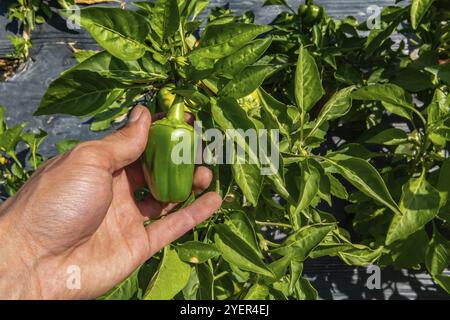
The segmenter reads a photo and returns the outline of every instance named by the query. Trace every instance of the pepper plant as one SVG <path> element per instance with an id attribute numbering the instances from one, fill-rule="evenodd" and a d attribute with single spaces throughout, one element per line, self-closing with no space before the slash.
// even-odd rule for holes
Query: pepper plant
<path id="1" fill-rule="evenodd" d="M 36 115 L 65 114 L 92 118 L 92 123 L 104 128 L 125 114 L 138 102 L 147 104 L 152 112 L 161 111 L 177 96 L 183 97 L 189 110 L 205 129 L 218 129 L 226 134 L 229 129 L 279 130 L 280 167 L 269 175 L 261 175 L 262 166 L 276 167 L 265 154 L 254 163 L 247 138 L 238 139 L 233 142 L 248 153 L 249 159 L 233 164 L 209 164 L 215 176 L 211 187 L 225 198 L 222 208 L 210 219 L 148 261 L 120 284 L 100 298 L 107 299 L 316 299 L 318 293 L 303 274 L 304 261 L 332 255 L 353 266 L 378 265 L 413 268 L 425 266 L 433 277 L 445 290 L 450 291 L 450 279 L 442 272 L 450 264 L 450 246 L 447 239 L 450 207 L 448 201 L 450 166 L 448 155 L 450 109 L 448 64 L 438 64 L 448 53 L 448 20 L 432 1 L 413 1 L 412 5 L 384 8 L 379 29 L 370 30 L 351 16 L 342 21 L 330 18 L 322 7 L 316 20 L 304 19 L 304 10 L 283 12 L 269 25 L 255 25 L 251 12 L 238 16 L 226 8 L 215 8 L 204 21 L 199 17 L 209 4 L 204 0 L 158 0 L 154 2 L 134 2 L 135 10 L 106 7 L 88 7 L 81 10 L 81 24 L 104 50 L 87 55 L 52 83 L 42 99 Z M 406 25 L 400 31 L 416 41 L 415 58 L 392 46 L 390 35 L 401 25 Z M 345 221 L 336 219 L 336 212 L 346 211 Z M 273 237 L 273 231 L 281 231 L 284 237 L 280 240 Z M 287 4 L 283 1 L 267 1 L 266 5 Z M 204 144 L 211 142 L 203 135 Z"/>
<path id="2" fill-rule="evenodd" d="M 3 195 L 11 196 L 15 194 L 44 160 L 44 157 L 39 153 L 38 149 L 47 137 L 47 133 L 41 129 L 36 132 L 25 130 L 27 123 L 21 123 L 13 127 L 8 127 L 5 120 L 6 108 L 0 105 L 0 187 Z"/>
<path id="3" fill-rule="evenodd" d="M 14 52 L 10 56 L 23 61 L 29 58 L 30 49 L 32 45 L 31 40 L 31 34 L 38 24 L 41 24 L 45 22 L 46 18 L 49 18 L 52 14 L 48 1 L 30 0 L 16 0 L 8 7 L 8 18 L 10 22 L 16 21 L 20 32 L 20 36 L 8 36 L 14 48 Z"/>

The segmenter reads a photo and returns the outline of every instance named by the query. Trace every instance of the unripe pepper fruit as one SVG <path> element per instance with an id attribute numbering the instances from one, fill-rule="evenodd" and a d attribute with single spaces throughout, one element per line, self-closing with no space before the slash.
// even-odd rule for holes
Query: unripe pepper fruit
<path id="1" fill-rule="evenodd" d="M 157 95 L 157 100 L 158 112 L 168 112 L 170 108 L 174 102 L 176 94 L 172 93 L 172 90 L 176 88 L 175 84 L 170 83 L 161 88 Z M 186 105 L 184 109 L 186 111 L 184 112 L 189 112 L 189 109 Z"/>
<path id="2" fill-rule="evenodd" d="M 174 102 L 175 98 L 175 94 L 174 94 L 170 91 L 176 88 L 174 84 L 169 84 L 160 89 L 160 90 L 157 95 L 157 102 L 159 109 L 163 112 L 167 112 Z"/>
<path id="3" fill-rule="evenodd" d="M 322 6 L 314 5 L 311 0 L 307 0 L 305 4 L 299 6 L 298 10 L 298 14 L 301 18 L 301 22 L 305 24 L 307 26 L 311 26 L 321 21 L 321 20 L 323 16 L 323 10 Z"/>
<path id="4" fill-rule="evenodd" d="M 148 142 L 144 153 L 142 157 L 143 170 L 146 181 L 152 195 L 157 200 L 164 203 L 176 203 L 185 201 L 190 195 L 192 191 L 193 176 L 195 167 L 194 162 L 194 132 L 193 127 L 186 123 L 184 113 L 184 99 L 180 96 L 176 96 L 173 104 L 169 110 L 166 117 L 157 121 L 151 125 Z M 183 155 L 178 152 L 174 152 L 175 147 L 178 150 L 189 150 L 190 154 L 187 161 L 182 161 L 178 164 L 172 156 L 180 156 L 179 163 Z M 183 146 L 179 146 L 185 143 L 190 143 L 187 147 Z"/>

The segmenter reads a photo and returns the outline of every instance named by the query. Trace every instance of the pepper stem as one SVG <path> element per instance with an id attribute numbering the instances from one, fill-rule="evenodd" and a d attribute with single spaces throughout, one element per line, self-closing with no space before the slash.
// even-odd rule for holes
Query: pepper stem
<path id="1" fill-rule="evenodd" d="M 180 122 L 185 122 L 184 109 L 184 97 L 180 96 L 181 95 L 176 95 L 176 96 L 173 103 L 169 109 L 168 113 L 166 118 L 173 121 Z"/>

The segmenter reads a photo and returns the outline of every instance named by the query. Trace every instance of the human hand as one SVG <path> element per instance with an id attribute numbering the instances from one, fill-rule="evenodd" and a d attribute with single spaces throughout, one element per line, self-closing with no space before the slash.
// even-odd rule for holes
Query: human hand
<path id="1" fill-rule="evenodd" d="M 129 123 L 125 128 L 101 140 L 82 143 L 69 152 L 54 158 L 42 165 L 16 195 L 3 203 L 0 209 L 0 298 L 59 299 L 88 299 L 97 297 L 116 285 L 154 254 L 173 241 L 212 215 L 221 206 L 221 197 L 215 193 L 206 193 L 189 206 L 156 221 L 144 228 L 144 222 L 149 219 L 157 219 L 166 213 L 173 205 L 164 205 L 150 198 L 136 203 L 133 192 L 145 185 L 139 159 L 146 146 L 151 118 L 147 108 L 137 106 L 131 114 Z M 207 188 L 213 176 L 207 168 L 200 167 L 196 170 L 193 189 L 198 192 Z M 80 289 L 72 289 L 67 286 L 68 272 L 73 265 L 80 271 Z"/>

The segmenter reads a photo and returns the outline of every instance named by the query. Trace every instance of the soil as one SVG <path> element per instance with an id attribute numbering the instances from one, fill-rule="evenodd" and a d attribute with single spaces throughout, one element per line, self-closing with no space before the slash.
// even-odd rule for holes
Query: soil
<path id="1" fill-rule="evenodd" d="M 22 62 L 18 59 L 6 58 L 0 58 L 0 82 L 6 81 L 8 79 L 15 74 L 16 70 L 20 67 L 21 63 Z"/>

